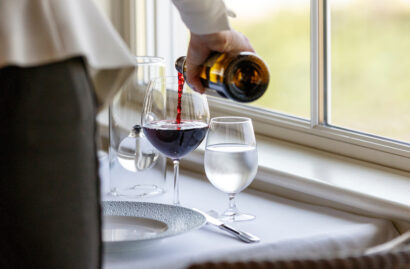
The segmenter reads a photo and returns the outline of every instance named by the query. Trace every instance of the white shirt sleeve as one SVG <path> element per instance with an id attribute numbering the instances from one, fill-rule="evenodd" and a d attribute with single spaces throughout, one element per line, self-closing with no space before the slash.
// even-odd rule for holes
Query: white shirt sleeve
<path id="1" fill-rule="evenodd" d="M 228 11 L 223 0 L 172 0 L 174 4 L 177 8 L 183 21 L 190 31 L 196 34 L 209 34 L 230 29 L 228 18 Z"/>
<path id="2" fill-rule="evenodd" d="M 134 69 L 134 59 L 124 42 L 106 17 L 102 15 L 92 1 L 80 0 L 35 0 L 8 0 L 4 1 L 0 0 L 0 68 L 9 65 L 14 65 L 25 67 L 44 64 L 62 60 L 73 57 L 82 56 L 86 61 L 93 84 L 99 107 L 100 108 L 109 103 L 110 99 L 125 81 Z"/>

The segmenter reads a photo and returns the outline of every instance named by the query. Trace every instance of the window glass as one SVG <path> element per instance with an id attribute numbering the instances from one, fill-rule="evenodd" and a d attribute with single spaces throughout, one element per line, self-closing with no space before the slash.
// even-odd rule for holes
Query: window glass
<path id="1" fill-rule="evenodd" d="M 233 28 L 245 34 L 249 39 L 257 52 L 268 64 L 270 71 L 270 82 L 268 90 L 263 97 L 252 103 L 251 105 L 304 118 L 310 118 L 310 13 L 310 0 L 225 0 L 226 5 L 236 13 L 237 17 L 230 21 Z"/>
<path id="2" fill-rule="evenodd" d="M 331 105 L 330 124 L 345 128 L 356 130 L 401 141 L 410 142 L 410 0 L 331 0 Z"/>

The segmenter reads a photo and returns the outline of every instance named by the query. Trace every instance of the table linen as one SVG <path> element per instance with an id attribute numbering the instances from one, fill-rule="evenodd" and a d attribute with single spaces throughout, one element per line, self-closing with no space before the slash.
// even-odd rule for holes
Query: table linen
<path id="1" fill-rule="evenodd" d="M 256 215 L 256 219 L 252 221 L 234 223 L 232 225 L 248 232 L 252 233 L 261 238 L 261 242 L 254 244 L 246 244 L 212 226 L 208 226 L 185 234 L 165 239 L 160 242 L 135 251 L 104 254 L 104 269 L 137 268 L 185 268 L 193 263 L 212 261 L 274 260 L 281 259 L 296 259 L 336 257 L 358 254 L 368 247 L 376 245 L 393 238 L 398 234 L 392 223 L 387 220 L 365 217 L 322 206 L 306 204 L 250 189 L 239 194 L 237 199 L 238 207 L 245 211 Z M 213 187 L 210 183 L 205 180 L 203 175 L 181 171 L 181 202 L 184 207 L 195 207 L 205 211 L 210 210 L 223 211 L 227 205 L 227 196 Z M 164 203 L 172 203 L 172 190 L 161 196 L 134 200 Z M 108 164 L 101 167 L 104 192 L 106 192 Z M 103 196 L 107 200 L 124 199 L 116 197 Z M 172 175 L 168 173 L 168 184 L 171 185 Z M 169 186 L 168 190 L 173 189 Z"/>

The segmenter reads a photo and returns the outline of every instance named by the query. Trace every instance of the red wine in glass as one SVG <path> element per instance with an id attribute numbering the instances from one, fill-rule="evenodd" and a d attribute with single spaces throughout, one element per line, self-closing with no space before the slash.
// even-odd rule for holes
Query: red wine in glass
<path id="1" fill-rule="evenodd" d="M 206 123 L 197 121 L 183 121 L 177 125 L 171 121 L 164 120 L 162 121 L 155 121 L 148 124 L 143 127 L 144 133 L 153 146 L 166 156 L 172 159 L 179 159 L 196 149 L 203 140 L 207 132 L 208 126 Z"/>
<path id="2" fill-rule="evenodd" d="M 184 88 L 184 82 L 183 75 L 181 74 L 177 77 L 167 77 L 154 79 L 148 88 L 144 102 L 143 111 L 141 119 L 144 134 L 154 147 L 164 155 L 172 159 L 174 166 L 174 194 L 173 201 L 175 205 L 179 205 L 179 160 L 188 154 L 198 147 L 206 135 L 208 127 L 209 117 L 209 109 L 206 97 L 188 87 Z"/>

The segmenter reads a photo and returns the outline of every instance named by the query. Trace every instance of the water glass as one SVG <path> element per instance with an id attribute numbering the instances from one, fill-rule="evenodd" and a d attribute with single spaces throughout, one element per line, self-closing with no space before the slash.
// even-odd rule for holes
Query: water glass
<path id="1" fill-rule="evenodd" d="M 211 119 L 206 144 L 204 165 L 207 177 L 212 184 L 218 189 L 228 194 L 229 200 L 229 204 L 228 208 L 219 218 L 223 221 L 229 221 L 227 222 L 250 220 L 256 218 L 253 215 L 240 212 L 237 208 L 235 202 L 235 195 L 245 189 L 253 180 L 257 172 L 258 164 L 258 157 L 255 137 L 251 119 L 242 117 L 217 117 Z"/>

